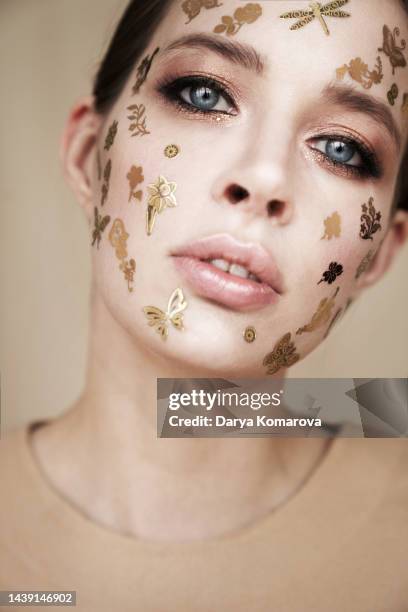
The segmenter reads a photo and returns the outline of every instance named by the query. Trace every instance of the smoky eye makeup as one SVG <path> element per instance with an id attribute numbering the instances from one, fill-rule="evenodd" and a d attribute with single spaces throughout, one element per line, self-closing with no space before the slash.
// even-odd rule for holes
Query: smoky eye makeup
<path id="1" fill-rule="evenodd" d="M 229 117 L 239 115 L 238 107 L 234 95 L 227 86 L 216 79 L 206 75 L 194 74 L 178 77 L 167 76 L 158 80 L 155 86 L 155 90 L 166 103 L 171 104 L 179 111 L 184 113 L 205 116 L 215 115 Z"/>
<path id="2" fill-rule="evenodd" d="M 353 178 L 365 178 L 380 179 L 383 174 L 383 169 L 377 156 L 368 146 L 361 141 L 351 137 L 339 134 L 322 134 L 308 140 L 308 146 L 317 161 L 329 170 L 341 176 Z"/>

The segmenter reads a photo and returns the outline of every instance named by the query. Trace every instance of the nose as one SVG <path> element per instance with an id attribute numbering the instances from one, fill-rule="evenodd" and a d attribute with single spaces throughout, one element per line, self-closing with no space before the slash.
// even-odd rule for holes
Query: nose
<path id="1" fill-rule="evenodd" d="M 214 185 L 213 196 L 219 204 L 236 206 L 248 215 L 266 217 L 271 225 L 285 225 L 289 223 L 293 215 L 293 207 L 290 192 L 288 177 L 282 164 L 262 161 L 255 158 L 237 168 L 232 168 L 219 176 Z"/>

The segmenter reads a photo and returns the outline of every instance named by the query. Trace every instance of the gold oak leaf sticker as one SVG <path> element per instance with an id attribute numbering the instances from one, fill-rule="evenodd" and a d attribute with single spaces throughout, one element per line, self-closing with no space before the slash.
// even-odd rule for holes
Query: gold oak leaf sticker
<path id="1" fill-rule="evenodd" d="M 291 339 L 291 333 L 288 332 L 276 343 L 273 350 L 268 354 L 266 356 L 263 361 L 263 365 L 267 368 L 266 374 L 271 375 L 275 374 L 279 369 L 291 366 L 299 360 L 300 356 L 296 351 L 295 343 Z"/>

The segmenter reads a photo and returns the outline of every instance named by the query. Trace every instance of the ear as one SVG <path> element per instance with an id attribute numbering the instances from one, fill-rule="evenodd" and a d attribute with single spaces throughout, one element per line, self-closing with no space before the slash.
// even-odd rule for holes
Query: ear
<path id="1" fill-rule="evenodd" d="M 80 100 L 71 111 L 62 136 L 60 148 L 60 155 L 65 177 L 80 204 L 84 208 L 87 218 L 91 219 L 93 212 L 93 191 L 92 187 L 97 149 L 98 138 L 103 120 L 102 116 L 94 112 L 94 98 L 90 96 Z"/>
<path id="2" fill-rule="evenodd" d="M 380 279 L 390 267 L 395 257 L 407 239 L 408 237 L 408 211 L 398 209 L 392 217 L 386 234 L 371 263 L 366 271 L 357 282 L 357 288 L 362 289 L 372 285 Z"/>

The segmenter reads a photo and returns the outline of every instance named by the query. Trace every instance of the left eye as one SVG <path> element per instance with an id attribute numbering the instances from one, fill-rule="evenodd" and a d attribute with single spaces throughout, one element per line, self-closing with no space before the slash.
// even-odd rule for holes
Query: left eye
<path id="1" fill-rule="evenodd" d="M 227 113 L 231 111 L 231 105 L 228 101 L 225 96 L 223 96 L 219 90 L 208 85 L 199 84 L 201 85 L 190 85 L 181 90 L 179 95 L 185 102 L 203 111 L 218 111 Z"/>
<path id="2" fill-rule="evenodd" d="M 335 162 L 355 166 L 360 166 L 364 163 L 362 157 L 358 150 L 357 146 L 346 141 L 323 138 L 315 141 L 313 149 L 315 148 L 325 154 L 330 159 Z"/>

